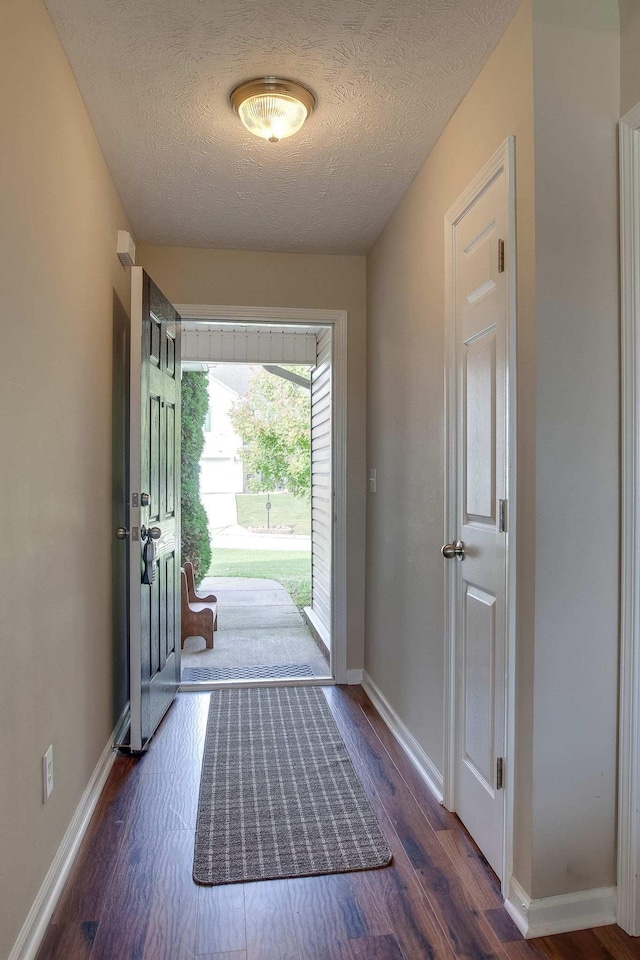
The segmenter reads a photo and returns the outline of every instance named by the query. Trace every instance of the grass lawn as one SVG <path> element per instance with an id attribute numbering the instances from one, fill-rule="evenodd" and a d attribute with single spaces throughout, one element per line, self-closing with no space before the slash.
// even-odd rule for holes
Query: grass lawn
<path id="1" fill-rule="evenodd" d="M 311 513 L 309 501 L 284 493 L 272 493 L 269 498 L 272 505 L 270 512 L 270 526 L 286 526 L 292 528 L 294 535 L 311 536 Z M 236 499 L 238 519 L 239 524 L 246 527 L 267 526 L 267 512 L 266 508 L 267 494 L 260 494 L 237 494 Z"/>
<path id="2" fill-rule="evenodd" d="M 311 560 L 309 551 L 248 550 L 221 548 L 214 548 L 212 552 L 212 562 L 208 575 L 220 577 L 241 577 L 271 579 L 278 581 L 283 585 L 299 608 L 311 605 Z"/>

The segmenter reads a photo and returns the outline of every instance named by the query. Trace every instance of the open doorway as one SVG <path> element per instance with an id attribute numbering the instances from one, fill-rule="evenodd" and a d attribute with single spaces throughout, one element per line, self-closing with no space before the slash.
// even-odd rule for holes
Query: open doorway
<path id="1" fill-rule="evenodd" d="M 215 597 L 216 629 L 211 642 L 205 645 L 205 631 L 190 626 L 185 632 L 182 660 L 182 688 L 244 683 L 325 682 L 333 677 L 332 661 L 334 516 L 332 328 L 319 326 L 221 323 L 187 323 L 183 331 L 183 420 L 195 379 L 206 394 L 198 468 L 198 491 L 210 547 L 194 571 L 198 597 L 191 597 L 191 609 L 200 609 L 199 596 Z M 183 503 L 183 554 L 188 558 L 190 546 Z M 183 462 L 183 482 L 190 467 Z"/>
<path id="2" fill-rule="evenodd" d="M 217 629 L 210 649 L 198 634 L 185 638 L 182 659 L 182 679 L 187 683 L 237 681 L 324 679 L 330 676 L 329 652 L 311 628 L 305 611 L 311 607 L 312 562 L 311 513 L 311 365 L 188 363 L 183 380 L 183 421 L 187 432 L 200 426 L 190 420 L 191 407 L 205 405 L 194 401 L 194 394 L 206 394 L 207 406 L 202 426 L 203 442 L 199 462 L 199 494 L 206 516 L 209 549 L 204 550 L 191 530 L 192 518 L 188 510 L 183 510 L 184 552 L 193 557 L 200 594 L 216 596 Z"/>

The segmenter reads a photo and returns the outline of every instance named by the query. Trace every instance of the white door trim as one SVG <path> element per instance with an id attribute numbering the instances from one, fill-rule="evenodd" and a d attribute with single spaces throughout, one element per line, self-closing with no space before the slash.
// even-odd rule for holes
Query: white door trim
<path id="1" fill-rule="evenodd" d="M 503 171 L 506 179 L 508 200 L 505 268 L 508 288 L 508 311 L 506 335 L 508 364 L 507 377 L 507 482 L 508 518 L 506 547 L 507 569 L 507 646 L 505 662 L 505 734 L 504 750 L 505 766 L 505 790 L 502 891 L 507 896 L 513 869 L 513 837 L 515 702 L 516 516 L 516 241 L 515 214 L 515 137 L 508 137 L 445 215 L 445 318 L 447 342 L 445 373 L 445 413 L 446 425 L 445 444 L 445 518 L 444 543 L 456 538 L 456 508 L 455 379 L 451 376 L 455 355 L 455 333 L 453 321 L 454 289 L 454 227 L 478 198 Z M 444 805 L 454 811 L 455 784 L 454 780 L 457 715 L 456 692 L 458 681 L 456 674 L 457 639 L 455 635 L 455 572 L 451 564 L 445 564 L 445 733 L 443 783 Z"/>
<path id="2" fill-rule="evenodd" d="M 621 597 L 619 762 L 617 918 L 620 926 L 631 935 L 640 935 L 640 885 L 637 878 L 640 867 L 640 822 L 638 814 L 640 795 L 640 516 L 636 501 L 640 493 L 640 445 L 636 439 L 640 423 L 640 241 L 640 103 L 622 118 L 619 129 L 620 147 L 621 310 L 622 452 Z"/>
<path id="3" fill-rule="evenodd" d="M 347 559 L 346 555 L 347 523 L 347 311 L 339 310 L 306 309 L 189 304 L 180 304 L 175 306 L 183 320 L 232 321 L 281 325 L 294 324 L 314 324 L 333 327 L 333 437 L 332 464 L 335 510 L 334 519 L 333 557 L 332 666 L 336 684 L 348 683 L 347 670 Z"/>

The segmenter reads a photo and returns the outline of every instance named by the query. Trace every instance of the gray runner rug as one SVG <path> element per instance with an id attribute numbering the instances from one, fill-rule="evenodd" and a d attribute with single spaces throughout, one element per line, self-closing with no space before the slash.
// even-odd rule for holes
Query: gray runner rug
<path id="1" fill-rule="evenodd" d="M 316 687 L 284 687 L 220 690 L 211 695 L 199 797 L 193 877 L 198 884 L 217 884 L 363 870 L 386 866 L 392 856 L 349 757 L 322 690 Z"/>

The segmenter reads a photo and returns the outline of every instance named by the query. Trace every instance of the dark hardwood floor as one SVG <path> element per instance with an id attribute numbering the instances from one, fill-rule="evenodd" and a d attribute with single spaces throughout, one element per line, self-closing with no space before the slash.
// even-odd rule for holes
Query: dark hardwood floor
<path id="1" fill-rule="evenodd" d="M 360 687 L 328 687 L 325 692 L 356 767 L 395 857 L 391 866 L 377 871 L 200 888 L 191 879 L 195 817 L 209 694 L 180 694 L 145 756 L 139 759 L 118 757 L 36 960 L 349 960 L 546 960 L 633 960 L 640 957 L 640 943 L 613 926 L 525 942 L 503 907 L 496 878 L 456 818 L 435 802 Z"/>

